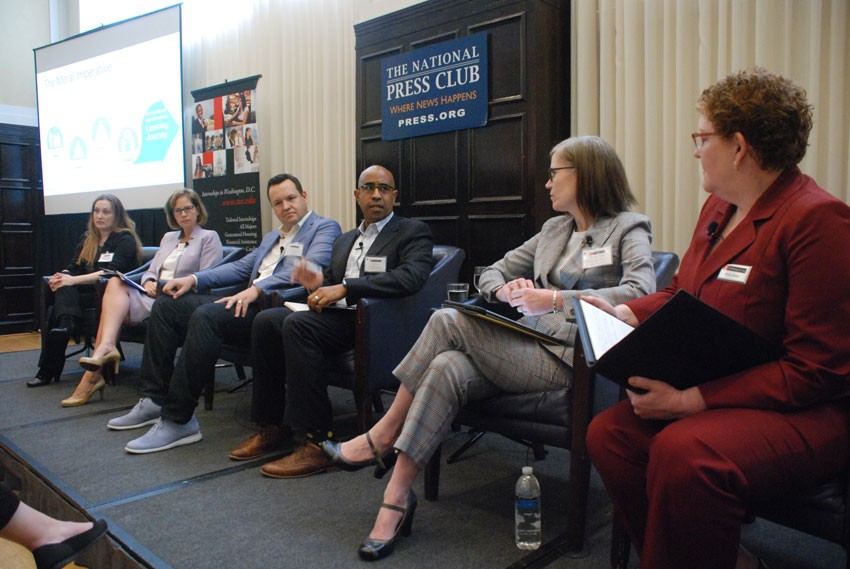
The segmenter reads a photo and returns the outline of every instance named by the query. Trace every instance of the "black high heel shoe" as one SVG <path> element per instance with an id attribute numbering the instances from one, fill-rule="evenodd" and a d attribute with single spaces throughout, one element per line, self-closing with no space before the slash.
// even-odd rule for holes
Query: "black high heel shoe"
<path id="1" fill-rule="evenodd" d="M 36 564 L 37 569 L 61 569 L 90 547 L 107 532 L 107 523 L 103 520 L 98 520 L 90 530 L 69 538 L 61 543 L 44 545 L 32 551 Z"/>
<path id="2" fill-rule="evenodd" d="M 27 387 L 36 387 L 48 385 L 54 381 L 59 382 L 60 377 L 64 367 L 65 361 L 65 353 L 69 338 L 68 331 L 64 328 L 55 328 L 48 332 L 47 339 L 41 355 L 39 363 L 40 367 L 35 377 L 27 382 Z"/>
<path id="3" fill-rule="evenodd" d="M 393 552 L 396 539 L 400 536 L 407 537 L 411 536 L 413 519 L 417 503 L 417 498 L 412 489 L 408 493 L 406 508 L 384 503 L 380 507 L 396 511 L 401 512 L 403 515 L 392 537 L 387 540 L 377 540 L 368 537 L 361 545 L 358 551 L 360 558 L 367 561 L 373 561 L 381 559 L 388 556 Z"/>
<path id="4" fill-rule="evenodd" d="M 59 373 L 43 368 L 39 368 L 37 374 L 31 379 L 26 382 L 27 387 L 36 387 L 48 385 L 54 381 L 59 382 L 61 372 Z"/>
<path id="5" fill-rule="evenodd" d="M 376 465 L 374 476 L 380 479 L 392 468 L 396 461 L 397 454 L 390 448 L 383 456 L 378 450 L 374 444 L 368 431 L 366 432 L 366 439 L 374 458 L 363 461 L 350 461 L 342 454 L 341 449 L 342 443 L 328 440 L 323 442 L 322 449 L 335 466 L 343 470 L 351 472 L 375 465 Z"/>

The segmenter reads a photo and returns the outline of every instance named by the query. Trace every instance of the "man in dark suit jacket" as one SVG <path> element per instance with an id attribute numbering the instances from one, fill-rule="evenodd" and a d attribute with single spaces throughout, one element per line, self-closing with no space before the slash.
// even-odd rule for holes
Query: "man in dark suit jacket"
<path id="1" fill-rule="evenodd" d="M 354 347 L 355 312 L 337 309 L 339 302 L 352 307 L 362 297 L 403 297 L 417 292 L 426 282 L 433 264 L 433 239 L 429 227 L 421 221 L 393 216 L 393 205 L 398 194 L 392 174 L 382 166 L 371 166 L 362 172 L 354 193 L 364 218 L 359 227 L 340 236 L 334 244 L 331 263 L 323 275 L 300 268 L 292 275 L 309 290 L 307 311 L 292 312 L 285 307 L 265 311 L 255 319 L 252 334 L 254 365 L 252 417 L 258 425 L 258 432 L 229 453 L 233 460 L 249 460 L 275 450 L 291 439 L 293 430 L 304 431 L 306 443 L 290 455 L 261 467 L 262 474 L 276 478 L 302 477 L 325 471 L 330 463 L 319 444 L 332 437 L 332 412 L 327 390 L 328 360 Z"/>
<path id="2" fill-rule="evenodd" d="M 296 176 L 281 174 L 269 180 L 267 192 L 273 209 L 281 224 L 280 228 L 265 235 L 259 247 L 239 260 L 170 281 L 163 288 L 163 293 L 154 304 L 149 319 L 141 370 L 143 399 L 127 415 L 113 419 L 107 425 L 114 430 L 126 430 L 156 423 L 149 433 L 128 443 L 125 450 L 131 453 L 149 453 L 201 440 L 200 428 L 194 414 L 202 388 L 212 378 L 222 342 L 245 343 L 250 336 L 252 321 L 262 308 L 258 301 L 265 293 L 294 285 L 291 276 L 293 263 L 286 263 L 284 259 L 301 258 L 324 267 L 330 263 L 332 245 L 341 232 L 338 222 L 318 216 L 308 209 L 307 195 Z M 205 294 L 186 294 L 195 290 L 244 284 L 248 286 L 235 294 L 221 298 Z M 184 346 L 175 365 L 174 358 L 180 345 Z"/>

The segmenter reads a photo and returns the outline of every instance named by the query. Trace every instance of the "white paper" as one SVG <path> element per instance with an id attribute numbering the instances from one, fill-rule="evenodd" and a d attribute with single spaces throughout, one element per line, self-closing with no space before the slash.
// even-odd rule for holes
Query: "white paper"
<path id="1" fill-rule="evenodd" d="M 612 347 L 631 332 L 634 328 L 610 314 L 581 299 L 582 310 L 590 339 L 594 356 L 597 360 Z"/>

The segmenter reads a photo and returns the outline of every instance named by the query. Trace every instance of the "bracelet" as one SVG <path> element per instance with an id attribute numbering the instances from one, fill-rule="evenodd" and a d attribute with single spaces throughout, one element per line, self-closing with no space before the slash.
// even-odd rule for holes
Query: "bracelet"
<path id="1" fill-rule="evenodd" d="M 557 291 L 553 289 L 552 306 L 552 313 L 554 314 L 558 312 L 557 307 Z"/>

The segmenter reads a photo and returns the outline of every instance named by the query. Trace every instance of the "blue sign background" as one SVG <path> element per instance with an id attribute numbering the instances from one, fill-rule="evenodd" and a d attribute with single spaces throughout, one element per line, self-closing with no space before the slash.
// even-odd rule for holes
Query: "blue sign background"
<path id="1" fill-rule="evenodd" d="M 487 33 L 480 33 L 426 47 L 382 60 L 382 139 L 391 140 L 483 126 L 487 123 L 488 106 L 487 47 Z"/>

